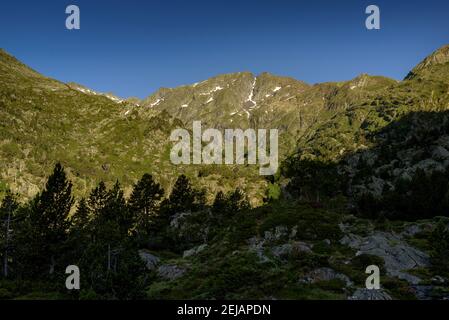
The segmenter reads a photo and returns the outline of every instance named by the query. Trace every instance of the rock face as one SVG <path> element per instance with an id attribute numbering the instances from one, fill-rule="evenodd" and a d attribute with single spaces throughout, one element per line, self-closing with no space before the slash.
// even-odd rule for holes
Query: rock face
<path id="1" fill-rule="evenodd" d="M 342 281 L 347 285 L 345 286 L 350 286 L 352 285 L 352 281 L 346 275 L 339 273 L 338 273 L 334 270 L 330 268 L 318 268 L 309 273 L 304 277 L 300 279 L 300 282 L 305 283 L 315 283 L 323 281 L 329 281 L 337 279 Z"/>
<path id="2" fill-rule="evenodd" d="M 391 296 L 383 290 L 382 289 L 376 290 L 377 289 L 372 289 L 372 290 L 364 288 L 365 289 L 358 289 L 353 293 L 354 294 L 347 299 L 350 300 L 392 300 Z"/>
<path id="3" fill-rule="evenodd" d="M 139 255 L 142 260 L 146 263 L 146 267 L 147 269 L 152 271 L 155 270 L 160 261 L 160 259 L 156 256 L 149 253 L 143 250 L 139 250 Z"/>
<path id="4" fill-rule="evenodd" d="M 173 280 L 183 276 L 186 271 L 185 269 L 175 265 L 165 264 L 158 266 L 160 262 L 160 258 L 154 255 L 143 250 L 139 250 L 139 255 L 142 260 L 146 263 L 146 268 L 151 271 L 157 271 L 158 276 L 164 279 L 169 280 Z"/>
<path id="5" fill-rule="evenodd" d="M 366 254 L 378 256 L 384 259 L 385 263 L 385 267 L 388 275 L 396 277 L 405 280 L 414 285 L 418 284 L 421 280 L 417 277 L 409 274 L 405 271 L 415 268 L 429 266 L 429 258 L 427 254 L 409 245 L 399 236 L 390 233 L 382 232 L 376 232 L 366 237 L 362 237 L 352 234 L 346 235 L 340 242 L 354 249 L 358 250 L 357 255 Z"/>
<path id="6" fill-rule="evenodd" d="M 184 275 L 186 271 L 184 268 L 179 267 L 175 265 L 160 265 L 157 271 L 159 276 L 164 279 L 169 280 L 174 280 Z"/>
<path id="7" fill-rule="evenodd" d="M 263 238 L 261 237 L 253 237 L 248 240 L 249 250 L 254 252 L 259 258 L 260 262 L 266 262 L 270 260 L 265 254 L 265 249 L 270 252 L 274 257 L 282 259 L 297 255 L 303 253 L 311 253 L 313 245 L 300 241 L 293 241 L 294 238 L 297 232 L 297 226 L 292 227 L 290 231 L 286 226 L 278 226 L 270 231 L 265 231 Z M 282 243 L 284 244 L 277 244 Z"/>
<path id="8" fill-rule="evenodd" d="M 199 253 L 205 249 L 207 248 L 207 244 L 203 244 L 199 246 L 188 250 L 185 250 L 183 254 L 183 258 L 184 258 L 188 257 L 193 256 Z"/>
<path id="9" fill-rule="evenodd" d="M 271 251 L 274 256 L 278 258 L 286 258 L 292 256 L 298 255 L 302 253 L 312 253 L 311 246 L 305 242 L 295 241 L 294 242 L 281 245 L 273 247 Z"/>
<path id="10" fill-rule="evenodd" d="M 259 239 L 258 237 L 252 237 L 247 241 L 249 246 L 249 250 L 255 253 L 259 259 L 259 261 L 262 263 L 267 262 L 270 260 L 269 259 L 264 253 L 264 241 Z"/>
<path id="11" fill-rule="evenodd" d="M 170 225 L 173 228 L 180 228 L 184 219 L 192 214 L 189 210 L 188 212 L 183 212 L 177 213 L 171 218 Z"/>

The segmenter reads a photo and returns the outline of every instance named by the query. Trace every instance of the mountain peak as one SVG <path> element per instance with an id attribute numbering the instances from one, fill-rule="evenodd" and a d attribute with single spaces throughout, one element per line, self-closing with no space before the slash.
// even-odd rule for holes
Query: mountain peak
<path id="1" fill-rule="evenodd" d="M 442 65 L 448 63 L 449 63 L 449 44 L 445 45 L 432 53 L 428 56 L 421 62 L 406 76 L 405 80 L 409 80 L 414 78 L 417 75 L 430 68 L 437 65 Z"/>

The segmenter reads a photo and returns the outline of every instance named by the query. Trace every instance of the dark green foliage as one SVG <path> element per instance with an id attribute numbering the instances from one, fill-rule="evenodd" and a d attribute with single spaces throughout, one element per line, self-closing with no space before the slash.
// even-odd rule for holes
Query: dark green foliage
<path id="1" fill-rule="evenodd" d="M 312 206 L 305 204 L 296 206 L 292 205 L 274 205 L 267 207 L 267 214 L 259 226 L 259 234 L 263 235 L 265 231 L 270 231 L 279 226 L 297 226 L 296 240 L 320 240 L 325 239 L 336 240 L 341 238 L 342 232 L 338 226 L 341 216 L 335 213 L 322 209 L 310 207 Z"/>
<path id="2" fill-rule="evenodd" d="M 218 220 L 232 217 L 241 211 L 249 209 L 250 205 L 247 199 L 246 195 L 243 190 L 238 188 L 231 192 L 226 195 L 221 191 L 217 193 L 214 202 L 212 206 L 213 215 L 217 216 Z"/>
<path id="3" fill-rule="evenodd" d="M 176 181 L 169 197 L 162 202 L 160 212 L 157 216 L 153 225 L 155 229 L 165 233 L 165 229 L 169 226 L 171 218 L 176 214 L 179 214 L 185 212 L 191 212 L 201 210 L 205 207 L 205 190 L 197 190 L 193 188 L 189 179 L 184 175 L 180 175 Z"/>
<path id="4" fill-rule="evenodd" d="M 216 196 L 214 201 L 212 207 L 213 212 L 218 213 L 224 212 L 226 209 L 227 200 L 223 191 L 219 191 Z"/>
<path id="5" fill-rule="evenodd" d="M 445 274 L 449 274 L 449 227 L 448 222 L 440 221 L 432 233 L 430 237 L 431 250 L 431 261 L 433 266 L 437 272 L 442 272 Z"/>
<path id="6" fill-rule="evenodd" d="M 194 209 L 195 199 L 195 192 L 191 184 L 189 179 L 184 175 L 180 175 L 176 181 L 166 204 L 168 209 L 171 213 L 176 213 L 184 210 L 186 211 Z"/>
<path id="7" fill-rule="evenodd" d="M 227 202 L 226 211 L 230 214 L 236 213 L 240 211 L 246 210 L 250 208 L 250 205 L 248 201 L 245 193 L 241 189 L 237 188 L 237 189 L 229 194 L 227 198 Z"/>
<path id="8" fill-rule="evenodd" d="M 18 196 L 14 194 L 9 190 L 8 191 L 7 189 L 6 194 L 1 203 L 0 210 L 0 221 L 4 222 L 4 221 L 18 209 L 19 205 L 18 200 Z"/>
<path id="9" fill-rule="evenodd" d="M 107 223 L 109 222 L 117 224 L 119 230 L 121 235 L 125 236 L 130 231 L 134 224 L 133 217 L 132 213 L 128 209 L 125 198 L 123 190 L 121 188 L 120 184 L 117 180 L 112 189 L 109 190 L 105 207 L 98 218 L 101 222 L 102 218 Z"/>
<path id="10" fill-rule="evenodd" d="M 76 212 L 74 214 L 71 218 L 71 222 L 73 227 L 77 228 L 82 229 L 87 226 L 90 221 L 90 211 L 85 198 L 83 198 L 79 201 Z"/>
<path id="11" fill-rule="evenodd" d="M 1 203 L 0 210 L 0 251 L 1 265 L 2 275 L 6 278 L 9 274 L 9 255 L 11 255 L 14 248 L 14 244 L 15 240 L 11 231 L 15 229 L 16 221 L 15 213 L 19 207 L 19 204 L 17 200 L 17 195 L 12 194 L 8 189 L 4 198 Z"/>
<path id="12" fill-rule="evenodd" d="M 151 228 L 153 224 L 154 218 L 158 212 L 158 206 L 159 202 L 164 195 L 164 191 L 159 184 L 154 181 L 152 176 L 148 174 L 144 174 L 140 181 L 135 184 L 128 203 L 129 210 L 133 213 L 136 225 L 135 227 L 138 232 L 149 233 L 151 232 Z"/>
<path id="13" fill-rule="evenodd" d="M 20 243 L 23 261 L 20 262 L 24 265 L 35 265 L 33 272 L 41 273 L 46 271 L 50 275 L 64 267 L 62 264 L 63 256 L 63 250 L 67 240 L 67 235 L 70 225 L 68 217 L 74 201 L 71 192 L 72 186 L 71 182 L 67 180 L 66 174 L 61 164 L 57 163 L 52 174 L 49 177 L 43 192 L 37 195 L 32 201 L 27 210 L 29 214 L 21 229 L 20 238 L 24 243 Z"/>
<path id="14" fill-rule="evenodd" d="M 48 243 L 56 243 L 61 242 L 65 239 L 65 235 L 70 225 L 67 219 L 73 204 L 74 200 L 71 194 L 72 184 L 67 178 L 62 166 L 58 163 L 55 167 L 53 172 L 48 179 L 44 191 L 36 197 L 32 205 L 32 209 L 30 218 L 30 222 L 35 230 L 37 236 L 42 238 L 43 242 Z"/>
<path id="15" fill-rule="evenodd" d="M 220 230 L 225 226 L 231 226 L 232 234 L 232 239 L 234 243 L 239 243 L 239 242 L 249 238 L 251 234 L 255 232 L 255 218 L 246 216 L 251 207 L 246 195 L 241 189 L 238 188 L 233 191 L 225 195 L 222 191 L 218 192 L 212 205 L 211 212 L 208 222 L 209 233 L 211 238 L 215 237 Z"/>
<path id="16" fill-rule="evenodd" d="M 10 236 L 8 240 L 8 246 L 4 245 L 6 237 L 2 232 L 0 238 L 2 246 L 1 257 L 6 255 L 6 247 L 9 260 L 8 269 L 11 279 L 19 281 L 30 279 L 35 283 L 42 281 L 43 287 L 34 291 L 49 291 L 57 294 L 63 287 L 65 279 L 65 267 L 72 264 L 80 266 L 83 291 L 70 294 L 71 296 L 81 298 L 87 296 L 98 298 L 119 299 L 144 298 L 144 288 L 148 285 L 144 265 L 138 254 L 138 247 L 131 233 L 135 226 L 135 221 L 118 182 L 110 189 L 102 182 L 92 191 L 88 199 L 81 199 L 73 215 L 69 217 L 74 200 L 71 194 L 71 182 L 67 180 L 65 172 L 61 165 L 57 164 L 46 184 L 45 190 L 28 203 L 20 207 L 12 194 L 8 193 L 0 206 L 1 226 L 5 217 L 12 216 L 10 227 L 13 231 L 14 237 Z M 14 292 L 6 291 L 1 294 L 8 296 L 21 295 L 23 291 L 14 289 Z M 69 293 L 62 291 L 63 296 Z"/>
<path id="17" fill-rule="evenodd" d="M 89 211 L 97 215 L 98 214 L 105 208 L 108 196 L 106 186 L 105 184 L 102 180 L 91 192 L 88 200 L 87 203 Z"/>
<path id="18" fill-rule="evenodd" d="M 291 177 L 291 180 L 287 188 L 292 195 L 311 201 L 315 201 L 320 202 L 322 198 L 334 197 L 335 196 L 343 191 L 343 177 L 338 174 L 336 165 L 332 163 L 327 163 L 316 160 L 302 160 L 299 156 L 290 158 L 284 165 L 285 175 Z"/>
<path id="19" fill-rule="evenodd" d="M 389 219 L 404 220 L 412 220 L 431 218 L 437 216 L 449 216 L 449 168 L 443 172 L 437 171 L 426 173 L 423 169 L 418 169 L 411 179 L 399 179 L 393 190 L 386 189 L 380 197 L 376 197 L 370 194 L 364 194 L 358 199 L 359 215 L 370 218 L 377 218 L 384 217 Z"/>

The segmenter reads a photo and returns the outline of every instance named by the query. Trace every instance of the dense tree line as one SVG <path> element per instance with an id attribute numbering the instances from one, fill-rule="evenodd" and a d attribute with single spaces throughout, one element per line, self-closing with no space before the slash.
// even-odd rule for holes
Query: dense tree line
<path id="1" fill-rule="evenodd" d="M 57 283 L 59 289 L 64 289 L 65 269 L 68 265 L 77 265 L 82 271 L 82 293 L 84 297 L 95 298 L 122 299 L 143 298 L 150 278 L 138 254 L 138 250 L 152 245 L 156 248 L 176 251 L 178 246 L 182 249 L 181 239 L 174 237 L 169 231 L 172 217 L 180 212 L 207 212 L 207 223 L 220 224 L 221 220 L 249 207 L 245 194 L 239 189 L 226 195 L 218 193 L 213 206 L 206 205 L 206 191 L 193 188 L 188 178 L 183 175 L 179 176 L 169 196 L 165 197 L 165 191 L 150 174 L 145 174 L 133 187 L 131 194 L 127 200 L 118 180 L 110 189 L 102 181 L 92 190 L 87 198 L 79 199 L 76 204 L 72 192 L 72 184 L 68 179 L 63 167 L 58 163 L 49 177 L 44 189 L 30 201 L 24 204 L 19 204 L 17 195 L 7 192 L 0 206 L 0 244 L 2 263 L 1 269 L 3 278 L 18 280 L 42 281 L 48 283 Z"/>

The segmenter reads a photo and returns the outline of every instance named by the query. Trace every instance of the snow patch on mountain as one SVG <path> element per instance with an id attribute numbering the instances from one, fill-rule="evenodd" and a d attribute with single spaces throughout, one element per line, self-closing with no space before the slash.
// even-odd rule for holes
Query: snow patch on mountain
<path id="1" fill-rule="evenodd" d="M 253 103 L 254 106 L 258 104 L 253 100 L 255 87 L 256 86 L 257 78 L 258 77 L 255 77 L 253 82 L 251 90 L 247 100 L 245 101 Z"/>
<path id="2" fill-rule="evenodd" d="M 202 93 L 198 94 L 202 96 L 206 95 L 209 95 L 213 93 L 224 89 L 220 86 L 216 86 L 215 88 L 207 92 Z"/>
<path id="3" fill-rule="evenodd" d="M 88 94 L 94 95 L 98 95 L 98 93 L 92 90 L 85 88 L 78 87 L 76 88 L 75 89 L 83 93 Z"/>
<path id="4" fill-rule="evenodd" d="M 107 98 L 114 102 L 118 103 L 122 103 L 125 101 L 116 97 L 110 94 L 107 94 L 99 93 L 93 90 L 86 88 L 75 86 L 77 87 L 72 87 L 76 90 L 82 93 L 89 95 L 102 96 Z"/>
<path id="5" fill-rule="evenodd" d="M 156 101 L 150 104 L 150 106 L 151 108 L 156 106 L 160 104 L 161 101 L 162 103 L 163 99 L 157 99 Z"/>
<path id="6" fill-rule="evenodd" d="M 122 103 L 123 101 L 123 100 L 111 95 L 107 94 L 105 95 L 103 95 L 113 101 L 118 103 Z"/>

